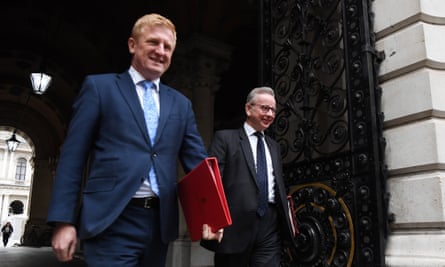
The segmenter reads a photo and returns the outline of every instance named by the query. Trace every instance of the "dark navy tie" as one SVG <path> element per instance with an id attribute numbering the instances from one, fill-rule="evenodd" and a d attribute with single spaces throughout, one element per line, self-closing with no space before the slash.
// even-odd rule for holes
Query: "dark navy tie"
<path id="1" fill-rule="evenodd" d="M 158 109 L 155 103 L 153 95 L 153 91 L 155 86 L 152 82 L 148 81 L 143 81 L 142 85 L 145 89 L 143 97 L 143 106 L 145 119 L 147 128 L 151 142 L 152 146 L 154 146 L 155 136 L 156 138 L 156 132 L 158 124 Z M 149 180 L 152 191 L 159 196 L 159 190 L 153 165 L 149 172 Z"/>
<path id="2" fill-rule="evenodd" d="M 266 157 L 264 144 L 263 139 L 263 135 L 260 131 L 255 133 L 258 139 L 257 146 L 257 180 L 259 188 L 258 205 L 257 212 L 259 216 L 263 216 L 266 212 L 268 207 L 268 189 L 267 168 Z"/>

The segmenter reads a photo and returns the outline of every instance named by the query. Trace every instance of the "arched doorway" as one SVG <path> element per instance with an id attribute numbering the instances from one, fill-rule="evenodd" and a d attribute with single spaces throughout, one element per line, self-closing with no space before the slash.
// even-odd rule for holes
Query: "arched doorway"
<path id="1" fill-rule="evenodd" d="M 29 214 L 30 190 L 32 185 L 33 175 L 33 145 L 27 142 L 28 137 L 17 134 L 16 137 L 20 144 L 15 151 L 9 151 L 6 146 L 5 140 L 11 137 L 11 132 L 5 127 L 0 128 L 0 138 L 1 142 L 0 147 L 0 181 L 0 219 L 2 224 L 9 222 L 12 224 L 14 231 L 11 236 L 7 246 L 18 245 L 23 234 L 24 230 Z"/>

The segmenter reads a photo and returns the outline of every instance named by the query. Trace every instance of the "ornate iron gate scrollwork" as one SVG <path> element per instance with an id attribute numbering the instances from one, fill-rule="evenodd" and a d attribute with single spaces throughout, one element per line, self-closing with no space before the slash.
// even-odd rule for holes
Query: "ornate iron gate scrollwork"
<path id="1" fill-rule="evenodd" d="M 296 248 L 288 249 L 283 266 L 345 266 L 369 267 L 384 266 L 384 252 L 387 233 L 387 196 L 385 188 L 386 171 L 384 161 L 384 140 L 382 136 L 383 115 L 380 110 L 381 91 L 377 84 L 377 69 L 384 55 L 374 50 L 374 35 L 371 28 L 370 0 L 261 0 L 261 75 L 262 83 L 271 85 L 276 91 L 278 112 L 271 133 L 281 145 L 286 183 L 296 208 L 296 216 L 301 234 L 295 238 Z"/>

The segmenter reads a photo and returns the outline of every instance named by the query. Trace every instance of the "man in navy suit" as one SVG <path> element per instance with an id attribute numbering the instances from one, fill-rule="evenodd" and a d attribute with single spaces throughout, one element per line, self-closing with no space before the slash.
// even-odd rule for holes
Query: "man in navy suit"
<path id="1" fill-rule="evenodd" d="M 178 157 L 186 173 L 192 169 L 207 156 L 203 142 L 198 132 L 191 103 L 187 98 L 172 88 L 160 82 L 160 77 L 169 67 L 176 44 L 176 32 L 174 24 L 166 18 L 157 14 L 150 14 L 141 17 L 135 24 L 127 44 L 132 57 L 130 69 L 122 74 L 91 75 L 86 77 L 73 107 L 73 114 L 59 160 L 47 221 L 55 227 L 52 242 L 53 249 L 59 261 L 68 261 L 72 259 L 76 247 L 77 235 L 82 240 L 84 256 L 88 265 L 96 267 L 153 266 L 165 266 L 168 244 L 178 237 L 177 175 L 176 168 Z M 146 118 L 154 114 L 157 128 L 153 133 Z M 153 105 L 149 109 L 145 104 L 145 96 L 151 97 Z M 214 235 L 208 238 L 222 238 Z"/>
<path id="2" fill-rule="evenodd" d="M 279 267 L 283 241 L 292 244 L 291 226 L 289 221 L 286 191 L 282 175 L 281 157 L 279 145 L 271 138 L 264 135 L 264 131 L 272 124 L 275 118 L 276 104 L 273 90 L 268 87 L 259 87 L 254 89 L 248 94 L 245 106 L 246 120 L 243 126 L 239 129 L 221 130 L 216 132 L 209 148 L 209 154 L 217 157 L 227 200 L 232 219 L 232 225 L 224 229 L 224 237 L 220 243 L 205 240 L 201 242 L 202 246 L 215 252 L 215 267 Z M 257 158 L 261 150 L 264 151 L 262 159 Z M 260 181 L 259 176 L 264 176 L 264 183 Z M 260 162 L 264 162 L 264 166 L 260 168 Z M 260 140 L 263 148 L 258 147 Z M 264 194 L 260 194 L 262 188 L 264 188 Z"/>

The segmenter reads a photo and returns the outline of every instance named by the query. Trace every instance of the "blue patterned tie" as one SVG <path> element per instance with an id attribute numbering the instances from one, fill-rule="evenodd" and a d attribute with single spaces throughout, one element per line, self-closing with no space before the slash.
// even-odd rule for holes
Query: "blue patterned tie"
<path id="1" fill-rule="evenodd" d="M 263 139 L 263 134 L 260 132 L 254 132 L 258 139 L 257 146 L 257 180 L 259 188 L 258 205 L 257 212 L 260 217 L 266 213 L 268 206 L 268 190 L 267 167 L 265 149 Z"/>
<path id="2" fill-rule="evenodd" d="M 145 81 L 141 84 L 145 89 L 143 97 L 143 103 L 144 115 L 147 128 L 151 142 L 153 148 L 156 135 L 156 132 L 158 124 L 158 110 L 154 100 L 153 94 L 152 90 L 155 89 L 155 85 L 149 81 Z M 159 190 L 155 172 L 153 164 L 149 172 L 149 179 L 152 191 L 159 196 Z"/>

